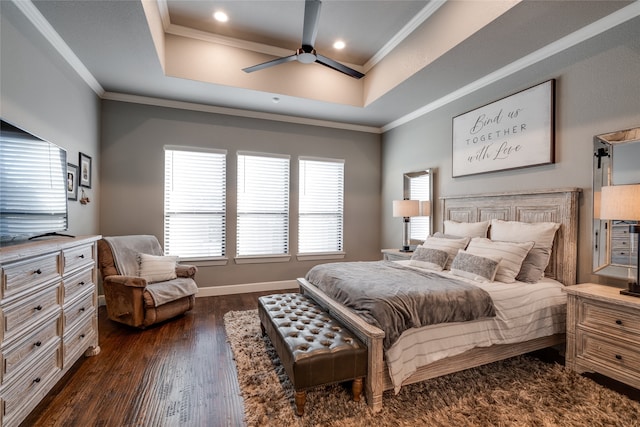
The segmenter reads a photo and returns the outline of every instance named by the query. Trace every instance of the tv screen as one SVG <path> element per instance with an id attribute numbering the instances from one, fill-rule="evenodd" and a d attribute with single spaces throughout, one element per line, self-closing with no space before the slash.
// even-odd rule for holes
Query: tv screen
<path id="1" fill-rule="evenodd" d="M 0 135 L 0 243 L 25 240 L 33 237 L 67 230 L 68 224 L 67 199 L 67 170 L 66 151 L 59 146 L 39 138 L 2 120 Z"/>

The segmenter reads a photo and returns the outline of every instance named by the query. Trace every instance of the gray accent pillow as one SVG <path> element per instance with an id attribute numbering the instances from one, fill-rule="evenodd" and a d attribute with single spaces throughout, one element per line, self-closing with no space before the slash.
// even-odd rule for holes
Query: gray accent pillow
<path id="1" fill-rule="evenodd" d="M 446 251 L 442 250 L 418 246 L 412 255 L 409 264 L 413 266 L 424 268 L 437 271 L 442 271 L 446 265 L 449 255 Z"/>
<path id="2" fill-rule="evenodd" d="M 471 279 L 480 282 L 490 282 L 494 280 L 500 263 L 500 259 L 494 259 L 471 254 L 465 251 L 460 250 L 454 259 L 451 265 L 451 270 L 452 274 Z"/>
<path id="3" fill-rule="evenodd" d="M 441 238 L 429 236 L 421 246 L 427 248 L 442 250 L 448 253 L 449 257 L 444 269 L 446 270 L 450 269 L 451 263 L 460 249 L 465 249 L 470 240 L 468 237 L 456 238 Z"/>

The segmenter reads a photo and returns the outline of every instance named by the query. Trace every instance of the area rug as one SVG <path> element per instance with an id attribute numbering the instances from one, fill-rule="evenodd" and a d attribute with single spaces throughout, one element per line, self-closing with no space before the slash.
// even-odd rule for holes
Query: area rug
<path id="1" fill-rule="evenodd" d="M 546 363 L 532 357 L 522 356 L 403 387 L 397 396 L 391 391 L 384 393 L 382 411 L 374 415 L 363 399 L 359 402 L 352 402 L 349 384 L 316 388 L 308 392 L 304 417 L 297 417 L 294 412 L 294 391 L 268 337 L 262 337 L 257 310 L 228 312 L 224 317 L 227 336 L 233 352 L 245 408 L 245 421 L 248 426 L 500 426 L 614 426 L 627 427 L 640 426 L 640 404 L 569 370 L 558 364 Z"/>

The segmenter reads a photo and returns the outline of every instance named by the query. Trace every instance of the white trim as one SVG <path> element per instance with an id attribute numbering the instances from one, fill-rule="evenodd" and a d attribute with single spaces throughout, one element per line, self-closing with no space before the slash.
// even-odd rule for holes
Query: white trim
<path id="1" fill-rule="evenodd" d="M 298 261 L 308 261 L 323 260 L 344 259 L 347 253 L 344 252 L 334 252 L 330 253 L 300 253 L 295 256 Z"/>
<path id="2" fill-rule="evenodd" d="M 291 160 L 291 155 L 286 154 L 274 153 L 262 152 L 242 150 L 237 150 L 237 156 L 260 157 L 276 158 L 280 159 L 284 159 Z"/>
<path id="3" fill-rule="evenodd" d="M 286 254 L 284 255 L 266 255 L 244 256 L 238 256 L 234 258 L 236 264 L 251 264 L 274 263 L 280 263 L 289 262 L 291 258 L 291 255 Z"/>
<path id="4" fill-rule="evenodd" d="M 229 151 L 226 149 L 208 148 L 204 147 L 186 146 L 174 145 L 164 145 L 163 148 L 166 152 L 167 150 L 176 151 L 183 151 L 200 152 L 204 152 L 218 154 L 222 154 L 226 155 Z"/>
<path id="5" fill-rule="evenodd" d="M 419 26 L 438 10 L 440 7 L 444 5 L 446 0 L 433 0 L 428 2 L 426 6 L 417 14 L 375 54 L 364 64 L 364 68 L 365 72 L 368 72 L 393 50 Z"/>
<path id="6" fill-rule="evenodd" d="M 558 40 L 495 71 L 442 97 L 382 127 L 383 133 L 409 122 L 454 101 L 507 77 L 563 51 L 634 18 L 640 15 L 640 0 L 635 2 Z"/>
<path id="7" fill-rule="evenodd" d="M 345 160 L 343 159 L 332 158 L 328 158 L 313 156 L 308 156 L 302 155 L 298 157 L 299 162 L 300 161 L 316 161 L 323 162 L 338 163 L 345 164 Z"/>
<path id="8" fill-rule="evenodd" d="M 277 114 L 215 106 L 196 103 L 128 94 L 112 92 L 106 92 L 102 95 L 102 99 L 156 106 L 218 114 L 282 122 L 346 130 L 376 134 L 382 134 L 381 128 L 361 125 L 307 118 Z"/>
<path id="9" fill-rule="evenodd" d="M 98 96 L 101 96 L 106 92 L 95 78 L 52 26 L 30 0 L 12 0 L 16 6 L 42 35 Z"/>
<path id="10" fill-rule="evenodd" d="M 269 282 L 229 285 L 219 286 L 203 287 L 199 288 L 196 297 L 205 297 L 245 293 L 269 291 L 283 291 L 285 290 L 300 289 L 296 280 L 287 280 L 289 281 Z"/>
<path id="11" fill-rule="evenodd" d="M 158 10 L 160 13 L 160 15 L 164 31 L 167 32 L 167 30 L 171 25 L 170 18 L 167 1 L 165 0 L 157 0 Z M 149 0 L 142 0 L 145 1 L 151 1 Z"/>

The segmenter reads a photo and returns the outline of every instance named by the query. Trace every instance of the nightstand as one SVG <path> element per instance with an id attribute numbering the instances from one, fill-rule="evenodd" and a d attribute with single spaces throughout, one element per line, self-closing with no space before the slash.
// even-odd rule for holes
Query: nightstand
<path id="1" fill-rule="evenodd" d="M 383 255 L 383 259 L 389 261 L 408 260 L 412 257 L 413 251 L 409 252 L 403 252 L 398 249 L 382 249 L 381 251 Z"/>
<path id="2" fill-rule="evenodd" d="M 640 298 L 620 294 L 618 288 L 588 283 L 565 287 L 568 296 L 567 317 L 567 341 L 566 366 L 579 373 L 587 372 L 596 372 L 612 378 L 636 388 L 640 388 Z"/>

